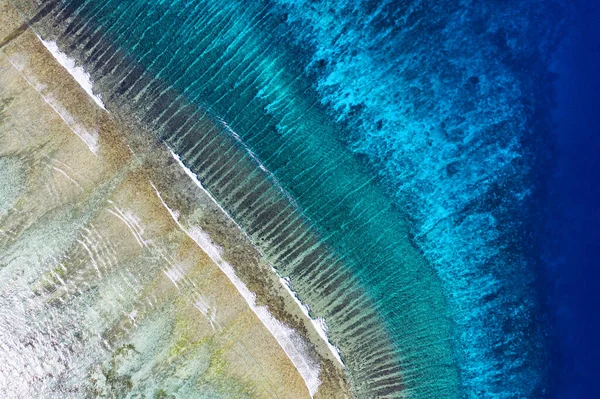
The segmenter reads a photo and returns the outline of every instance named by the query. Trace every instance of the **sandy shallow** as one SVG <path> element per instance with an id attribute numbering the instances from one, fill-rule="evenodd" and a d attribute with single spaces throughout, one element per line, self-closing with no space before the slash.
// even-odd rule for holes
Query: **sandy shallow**
<path id="1" fill-rule="evenodd" d="M 335 398 L 349 397 L 348 383 L 340 365 L 312 323 L 234 222 L 191 180 L 165 146 L 147 137 L 139 137 L 118 124 L 52 55 L 7 2 L 0 2 L 0 342 L 0 391 L 5 398 L 38 397 L 177 397 L 302 398 L 306 397 Z"/>

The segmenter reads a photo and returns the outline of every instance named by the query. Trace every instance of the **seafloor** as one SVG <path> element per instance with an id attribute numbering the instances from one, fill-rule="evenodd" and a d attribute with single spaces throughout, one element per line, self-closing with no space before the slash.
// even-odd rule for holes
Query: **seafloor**
<path id="1" fill-rule="evenodd" d="M 1 44 L 3 60 L 2 173 L 2 219 L 7 309 L 21 309 L 23 329 L 10 329 L 13 345 L 31 348 L 28 337 L 41 329 L 70 337 L 72 322 L 88 333 L 40 345 L 47 350 L 73 344 L 73 355 L 64 364 L 64 378 L 36 377 L 30 389 L 108 389 L 107 380 L 126 395 L 225 396 L 262 395 L 379 398 L 547 398 L 555 390 L 554 333 L 545 288 L 544 258 L 547 178 L 552 168 L 553 57 L 560 45 L 572 5 L 560 0 L 481 1 L 244 0 L 4 0 Z M 252 333 L 236 324 L 235 309 L 253 322 Z M 232 354 L 243 341 L 253 349 L 250 356 Z M 203 329 L 192 327 L 183 315 L 192 315 Z"/>
<path id="2" fill-rule="evenodd" d="M 55 59 L 8 2 L 0 3 L 0 245 L 0 327 L 2 368 L 0 391 L 2 398 L 51 397 L 162 397 L 251 398 L 349 397 L 345 373 L 313 326 L 284 287 L 275 272 L 210 196 L 193 182 L 163 144 L 138 139 L 93 100 Z"/>

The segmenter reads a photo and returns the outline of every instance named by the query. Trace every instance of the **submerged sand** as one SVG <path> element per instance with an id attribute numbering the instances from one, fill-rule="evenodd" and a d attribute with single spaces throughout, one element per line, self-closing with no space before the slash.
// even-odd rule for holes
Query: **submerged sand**
<path id="1" fill-rule="evenodd" d="M 64 68 L 30 29 L 7 2 L 0 2 L 0 340 L 0 390 L 4 397 L 171 397 L 302 398 L 306 397 L 341 398 L 350 396 L 344 371 L 311 322 L 255 248 L 210 196 L 194 183 L 162 143 L 136 135 L 118 123 Z"/>

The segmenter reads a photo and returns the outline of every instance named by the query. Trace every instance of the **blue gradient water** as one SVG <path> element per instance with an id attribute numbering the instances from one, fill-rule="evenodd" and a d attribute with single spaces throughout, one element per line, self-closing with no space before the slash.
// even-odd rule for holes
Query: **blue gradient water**
<path id="1" fill-rule="evenodd" d="M 555 168 L 549 178 L 550 184 L 548 227 L 548 244 L 546 248 L 546 265 L 549 271 L 550 301 L 554 314 L 558 344 L 555 360 L 558 398 L 592 398 L 597 396 L 597 383 L 600 379 L 600 368 L 597 361 L 600 357 L 600 347 L 597 343 L 597 333 L 600 323 L 598 312 L 600 301 L 596 284 L 600 279 L 599 258 L 600 228 L 600 188 L 597 183 L 600 175 L 600 101 L 598 97 L 600 90 L 600 79 L 598 66 L 600 62 L 600 8 L 597 2 L 581 1 L 576 3 L 570 29 L 561 49 L 557 54 L 553 70 L 557 73 L 556 90 L 556 107 L 554 111 L 556 150 Z"/>
<path id="2" fill-rule="evenodd" d="M 580 245 L 598 241 L 581 225 L 568 235 L 564 226 L 592 220 L 595 198 L 585 185 L 595 177 L 596 164 L 588 164 L 589 177 L 584 179 L 571 157 L 592 162 L 597 142 L 591 140 L 584 157 L 574 136 L 589 139 L 594 125 L 572 130 L 595 106 L 571 108 L 581 94 L 555 75 L 572 76 L 586 63 L 568 54 L 584 54 L 589 42 L 561 51 L 566 62 L 554 62 L 566 32 L 571 32 L 579 7 L 557 1 L 482 2 L 356 1 L 129 1 L 72 0 L 45 4 L 47 31 L 90 70 L 107 102 L 125 107 L 174 149 L 259 245 L 317 315 L 326 317 L 334 343 L 339 345 L 359 397 L 539 398 L 563 392 L 563 397 L 586 397 L 567 387 L 587 378 L 582 371 L 572 371 L 580 350 L 574 342 L 588 336 L 589 323 L 572 328 L 582 318 L 587 290 L 574 292 L 580 281 L 568 270 L 583 270 Z M 591 16 L 582 36 L 590 38 L 597 25 Z M 553 250 L 547 249 L 548 231 L 555 231 Z M 559 368 L 563 386 L 555 384 Z M 553 115 L 555 90 L 559 106 Z M 556 209 L 569 209 L 557 218 Z"/>

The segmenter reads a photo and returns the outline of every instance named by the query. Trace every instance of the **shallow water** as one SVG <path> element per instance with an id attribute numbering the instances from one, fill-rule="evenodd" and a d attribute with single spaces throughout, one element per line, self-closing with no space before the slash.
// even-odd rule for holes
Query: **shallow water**
<path id="1" fill-rule="evenodd" d="M 566 10 L 559 2 L 522 1 L 508 8 L 501 4 L 392 2 L 178 1 L 83 1 L 45 2 L 43 7 L 24 7 L 41 20 L 34 26 L 45 40 L 56 40 L 61 50 L 81 60 L 111 112 L 130 115 L 173 149 L 286 278 L 315 316 L 324 317 L 360 397 L 542 397 L 548 394 L 548 330 L 539 295 L 537 213 L 532 209 L 538 189 L 534 179 L 547 160 L 542 145 L 548 121 L 549 60 L 556 46 L 556 29 Z"/>
<path id="2" fill-rule="evenodd" d="M 307 398 L 338 385 L 336 393 L 344 393 L 343 379 L 320 354 L 319 341 L 311 340 L 310 321 L 300 313 L 273 275 L 257 251 L 207 194 L 196 186 L 164 145 L 143 147 L 125 140 L 129 132 L 106 113 L 56 60 L 32 31 L 24 29 L 0 51 L 0 174 L 2 207 L 0 215 L 0 353 L 0 391 L 5 398 L 148 397 L 265 397 Z M 252 294 L 239 276 L 252 270 Z M 6 19 L 4 4 L 0 4 L 0 21 L 18 24 L 19 20 Z"/>

